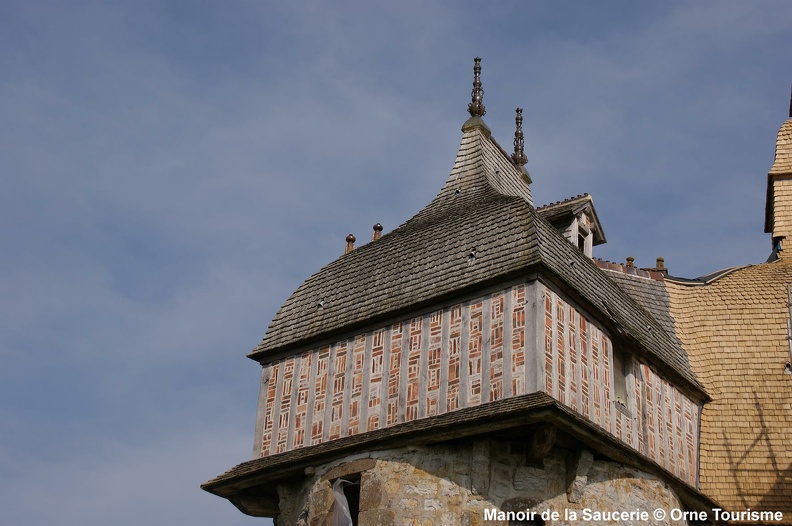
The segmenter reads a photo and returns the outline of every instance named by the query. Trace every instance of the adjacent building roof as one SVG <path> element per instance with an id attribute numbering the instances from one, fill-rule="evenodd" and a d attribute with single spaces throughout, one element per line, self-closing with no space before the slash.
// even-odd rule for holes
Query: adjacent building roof
<path id="1" fill-rule="evenodd" d="M 449 297 L 534 270 L 545 272 L 575 297 L 589 304 L 589 308 L 654 361 L 663 366 L 702 397 L 707 396 L 692 372 L 685 352 L 657 321 L 601 272 L 594 263 L 560 235 L 531 205 L 530 192 L 522 173 L 494 140 L 480 117 L 473 117 L 464 124 L 461 144 L 451 173 L 435 199 L 415 216 L 390 233 L 341 257 L 305 281 L 278 311 L 263 340 L 249 357 L 259 360 L 309 344 L 342 331 L 350 331 L 383 319 L 438 303 Z"/>
<path id="2" fill-rule="evenodd" d="M 778 133 L 776 147 L 774 162 L 769 173 L 772 175 L 780 175 L 785 174 L 792 175 L 792 115 L 781 127 Z"/>
<path id="3" fill-rule="evenodd" d="M 700 446 L 700 489 L 730 509 L 755 509 L 781 511 L 788 517 L 792 515 L 792 375 L 784 374 L 785 365 L 790 359 L 787 325 L 789 315 L 787 287 L 792 281 L 792 260 L 780 259 L 773 262 L 736 269 L 703 285 L 693 286 L 674 280 L 664 281 L 677 335 L 687 349 L 693 369 L 712 395 L 712 401 L 704 406 L 701 421 Z"/>
<path id="4" fill-rule="evenodd" d="M 765 215 L 765 232 L 769 233 L 773 232 L 774 213 L 773 178 L 785 178 L 792 177 L 792 99 L 790 102 L 790 118 L 782 124 L 777 136 L 775 155 L 773 164 L 768 174 L 767 191 L 767 197 Z"/>
<path id="5" fill-rule="evenodd" d="M 694 371 L 710 393 L 712 400 L 703 406 L 700 430 L 700 489 L 729 510 L 754 509 L 784 512 L 786 524 L 792 516 L 792 377 L 787 371 L 792 357 L 787 324 L 790 319 L 789 288 L 792 283 L 792 259 L 781 258 L 762 264 L 728 268 L 693 279 L 672 277 L 656 280 L 624 272 L 624 267 L 604 265 L 604 272 L 639 303 L 685 347 Z M 789 193 L 773 195 L 773 182 L 792 175 L 792 117 L 781 126 L 777 141 L 775 161 L 768 177 L 768 197 L 765 230 L 770 233 L 774 202 L 785 210 L 789 208 Z"/>
<path id="6" fill-rule="evenodd" d="M 713 399 L 703 407 L 700 438 L 700 489 L 728 509 L 754 509 L 780 511 L 792 516 L 792 413 L 789 409 L 792 398 L 792 375 L 784 374 L 785 364 L 791 359 L 786 324 L 789 317 L 787 286 L 792 283 L 792 260 L 780 259 L 770 263 L 732 268 L 695 279 L 669 278 L 658 280 L 614 270 L 602 270 L 639 303 L 687 350 L 694 371 Z"/>

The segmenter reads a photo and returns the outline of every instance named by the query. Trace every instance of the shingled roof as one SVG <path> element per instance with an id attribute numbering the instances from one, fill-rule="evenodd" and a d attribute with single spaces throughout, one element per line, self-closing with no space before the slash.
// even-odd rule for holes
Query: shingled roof
<path id="1" fill-rule="evenodd" d="M 533 209 L 528 185 L 522 173 L 494 140 L 480 117 L 474 117 L 465 122 L 460 148 L 450 175 L 434 200 L 414 217 L 380 239 L 342 256 L 306 280 L 280 308 L 260 345 L 248 356 L 262 361 L 275 354 L 280 354 L 345 331 L 350 331 L 405 312 L 417 310 L 463 292 L 475 290 L 531 270 L 548 271 L 575 296 L 579 296 L 645 353 L 666 366 L 700 394 L 705 393 L 690 368 L 685 352 L 657 321 L 597 268 L 595 264 L 567 241 Z"/>
<path id="2" fill-rule="evenodd" d="M 489 130 L 479 117 L 468 119 L 454 166 L 445 184 L 433 201 L 410 220 L 377 240 L 342 256 L 306 280 L 284 304 L 274 318 L 263 340 L 251 356 L 295 345 L 335 330 L 425 303 L 438 297 L 522 268 L 538 262 L 537 237 L 531 219 L 530 192 L 511 161 L 490 136 Z"/>
<path id="3" fill-rule="evenodd" d="M 783 123 L 777 136 L 776 151 L 773 165 L 769 173 L 773 175 L 788 175 L 792 174 L 792 115 L 788 120 Z"/>
<path id="4" fill-rule="evenodd" d="M 701 286 L 669 279 L 663 282 L 670 299 L 671 313 L 676 321 L 677 334 L 689 352 L 692 366 L 712 395 L 712 401 L 704 406 L 701 418 L 701 435 L 700 488 L 729 509 L 758 509 L 782 511 L 789 525 L 792 515 L 792 414 L 789 410 L 792 376 L 784 373 L 784 366 L 790 359 L 787 337 L 788 302 L 787 287 L 792 281 L 792 260 L 781 259 L 773 262 L 739 268 Z"/>

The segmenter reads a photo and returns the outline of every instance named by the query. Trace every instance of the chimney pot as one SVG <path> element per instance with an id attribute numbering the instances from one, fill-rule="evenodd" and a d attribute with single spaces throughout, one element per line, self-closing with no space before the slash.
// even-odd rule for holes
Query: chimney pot
<path id="1" fill-rule="evenodd" d="M 347 254 L 353 251 L 355 247 L 354 246 L 356 239 L 354 235 L 350 233 L 346 238 L 346 243 L 345 254 Z"/>
<path id="2" fill-rule="evenodd" d="M 662 257 L 658 257 L 656 260 L 656 268 L 659 269 L 664 269 L 664 258 Z"/>
<path id="3" fill-rule="evenodd" d="M 626 259 L 627 263 L 627 266 L 631 268 L 634 267 L 634 257 L 630 256 L 629 255 Z"/>
<path id="4" fill-rule="evenodd" d="M 372 241 L 376 241 L 376 240 L 380 239 L 382 230 L 383 230 L 383 226 L 379 223 L 377 223 L 373 226 L 373 230 Z"/>

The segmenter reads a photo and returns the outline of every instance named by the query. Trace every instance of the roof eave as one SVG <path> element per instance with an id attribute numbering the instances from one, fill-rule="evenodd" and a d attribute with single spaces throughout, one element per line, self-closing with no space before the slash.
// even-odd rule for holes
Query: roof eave
<path id="1" fill-rule="evenodd" d="M 705 512 L 721 505 L 659 465 L 653 460 L 628 446 L 545 393 L 536 392 L 530 394 L 501 400 L 481 406 L 467 408 L 332 441 L 242 463 L 223 474 L 201 485 L 203 490 L 227 499 L 245 513 L 254 516 L 271 516 L 278 512 L 271 499 L 276 497 L 276 484 L 284 480 L 298 480 L 304 478 L 306 469 L 331 462 L 360 451 L 361 445 L 370 451 L 382 450 L 411 445 L 426 445 L 456 439 L 473 438 L 507 430 L 525 429 L 528 434 L 530 427 L 540 423 L 549 423 L 612 460 L 635 467 L 659 477 L 669 484 L 688 508 Z"/>

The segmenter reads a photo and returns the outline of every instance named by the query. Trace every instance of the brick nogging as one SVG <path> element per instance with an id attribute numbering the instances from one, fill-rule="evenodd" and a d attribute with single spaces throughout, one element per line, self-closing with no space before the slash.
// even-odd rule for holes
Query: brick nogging
<path id="1" fill-rule="evenodd" d="M 545 339 L 544 360 L 546 393 L 568 406 L 691 485 L 696 486 L 697 469 L 698 406 L 648 365 L 633 357 L 628 362 L 628 387 L 630 394 L 627 406 L 621 407 L 614 397 L 611 387 L 614 372 L 612 368 L 613 345 L 611 337 L 551 290 L 545 289 L 544 299 L 545 307 Z"/>
<path id="2" fill-rule="evenodd" d="M 529 380 L 544 371 L 539 388 L 693 486 L 696 482 L 697 406 L 650 367 L 635 359 L 630 359 L 629 407 L 618 408 L 612 393 L 612 338 L 589 317 L 578 311 L 554 291 L 536 282 L 520 284 L 395 323 L 264 365 L 268 370 L 260 455 L 266 456 L 502 399 L 527 394 Z M 528 303 L 536 297 L 541 307 L 536 311 L 537 323 L 528 323 Z M 544 331 L 544 349 L 533 349 L 537 338 L 533 326 Z"/>

